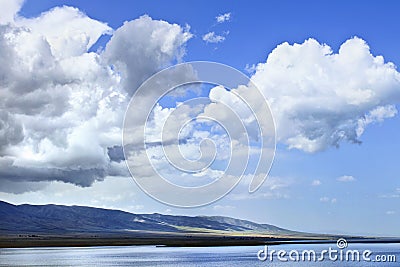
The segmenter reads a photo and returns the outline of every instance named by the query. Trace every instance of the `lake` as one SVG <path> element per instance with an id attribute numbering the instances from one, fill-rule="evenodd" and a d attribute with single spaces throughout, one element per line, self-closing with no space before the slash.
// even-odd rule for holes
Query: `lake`
<path id="1" fill-rule="evenodd" d="M 351 244 L 342 251 L 355 250 L 360 251 L 361 261 L 357 262 L 350 261 L 346 262 L 332 261 L 327 254 L 319 260 L 322 252 L 330 247 L 339 251 L 335 244 L 323 244 L 319 245 L 285 245 L 271 246 L 267 248 L 269 256 L 272 250 L 278 251 L 282 250 L 287 252 L 285 257 L 280 258 L 289 260 L 289 254 L 292 250 L 291 259 L 296 259 L 296 251 L 298 252 L 300 261 L 295 262 L 291 261 L 283 262 L 278 260 L 276 252 L 272 261 L 268 258 L 264 261 L 260 261 L 257 256 L 258 251 L 265 250 L 265 246 L 241 247 L 202 247 L 198 248 L 188 247 L 170 247 L 136 246 L 101 247 L 87 247 L 83 248 L 69 247 L 35 248 L 0 249 L 0 266 L 164 266 L 238 266 L 308 266 L 361 266 L 365 267 L 374 266 L 400 266 L 400 244 Z M 362 253 L 369 249 L 372 253 L 368 259 L 375 260 L 377 255 L 382 259 L 391 260 L 395 257 L 398 262 L 368 262 L 362 261 Z M 316 251 L 317 262 L 300 260 L 304 250 L 312 250 Z M 259 256 L 266 256 L 262 252 Z"/>

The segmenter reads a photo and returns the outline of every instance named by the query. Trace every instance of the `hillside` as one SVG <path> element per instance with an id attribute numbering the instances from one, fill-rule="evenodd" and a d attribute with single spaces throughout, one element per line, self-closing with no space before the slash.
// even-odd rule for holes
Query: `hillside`
<path id="1" fill-rule="evenodd" d="M 194 217 L 186 216 L 177 216 L 158 214 L 135 214 L 118 210 L 113 210 L 89 207 L 79 206 L 45 205 L 13 205 L 6 202 L 0 201 L 0 234 L 38 234 L 42 233 L 51 234 L 86 233 L 116 233 L 136 231 L 169 232 L 175 232 L 179 233 L 188 232 L 203 232 L 207 233 L 228 232 L 259 233 L 265 234 L 292 235 L 297 233 L 268 224 L 259 224 L 249 221 L 219 216 L 198 216 Z"/>

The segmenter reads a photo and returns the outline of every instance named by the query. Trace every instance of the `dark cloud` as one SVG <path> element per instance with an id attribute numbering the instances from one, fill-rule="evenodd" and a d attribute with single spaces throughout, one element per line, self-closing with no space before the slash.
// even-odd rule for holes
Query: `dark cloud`
<path id="1" fill-rule="evenodd" d="M 16 120 L 14 116 L 5 111 L 0 110 L 0 156 L 1 156 L 3 148 L 4 148 L 10 145 L 15 145 L 22 141 L 24 137 L 23 130 L 21 123 L 17 120 Z"/>
<path id="2" fill-rule="evenodd" d="M 125 156 L 124 155 L 122 146 L 114 146 L 112 147 L 108 147 L 107 150 L 108 155 L 111 161 L 120 162 L 125 160 Z"/>
<path id="3" fill-rule="evenodd" d="M 60 181 L 73 184 L 84 187 L 90 186 L 94 181 L 99 180 L 103 180 L 107 173 L 107 169 L 70 169 L 72 170 L 64 169 L 51 168 L 35 167 L 26 167 L 14 166 L 12 161 L 2 161 L 0 164 L 0 174 L 1 180 L 7 180 L 13 182 L 25 182 Z"/>

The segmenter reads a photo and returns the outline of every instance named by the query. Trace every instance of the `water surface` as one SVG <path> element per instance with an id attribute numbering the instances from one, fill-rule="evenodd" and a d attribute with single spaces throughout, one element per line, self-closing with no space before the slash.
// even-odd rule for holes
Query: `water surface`
<path id="1" fill-rule="evenodd" d="M 0 249 L 0 266 L 161 266 L 165 267 L 170 266 L 177 266 L 179 267 L 188 266 L 272 266 L 278 267 L 280 266 L 315 266 L 319 267 L 334 266 L 361 266 L 365 267 L 374 266 L 400 266 L 400 244 L 378 244 L 370 245 L 352 244 L 346 249 L 356 249 L 362 251 L 369 249 L 373 252 L 371 259 L 376 255 L 395 255 L 397 262 L 346 262 L 330 261 L 326 256 L 323 261 L 318 262 L 298 261 L 281 262 L 275 257 L 271 262 L 269 258 L 265 261 L 260 261 L 257 257 L 257 252 L 265 248 L 263 246 L 243 247 L 214 247 L 196 248 L 140 246 L 94 247 L 79 248 L 73 247 L 31 248 L 5 249 Z M 286 245 L 272 246 L 268 247 L 269 253 L 272 249 L 288 251 L 297 250 L 301 252 L 304 250 L 314 250 L 318 253 L 329 247 L 336 249 L 335 243 L 331 245 Z"/>

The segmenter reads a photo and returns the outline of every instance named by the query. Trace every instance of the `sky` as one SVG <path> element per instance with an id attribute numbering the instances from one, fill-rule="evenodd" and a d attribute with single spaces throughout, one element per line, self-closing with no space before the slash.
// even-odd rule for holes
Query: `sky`
<path id="1" fill-rule="evenodd" d="M 81 205 L 125 210 L 136 213 L 159 213 L 183 215 L 224 215 L 306 232 L 400 236 L 400 189 L 398 156 L 400 149 L 399 132 L 400 74 L 397 70 L 400 60 L 398 45 L 400 37 L 396 21 L 399 4 L 394 1 L 385 3 L 357 1 L 307 1 L 303 3 L 290 1 L 118 1 L 0 0 L 0 64 L 0 200 L 15 203 Z M 248 194 L 249 174 L 223 199 L 198 208 L 179 208 L 163 204 L 143 192 L 130 176 L 121 149 L 124 117 L 130 100 L 140 85 L 155 73 L 174 64 L 197 60 L 222 63 L 242 71 L 267 99 L 275 122 L 276 136 L 275 158 L 267 179 L 255 193 Z M 175 170 L 160 155 L 159 134 L 169 115 L 175 123 L 204 114 L 219 119 L 237 131 L 233 116 L 218 102 L 235 104 L 234 92 L 253 100 L 254 113 L 262 114 L 255 89 L 248 85 L 227 90 L 216 85 L 186 87 L 162 98 L 150 113 L 146 139 L 154 145 L 147 150 L 137 150 L 131 166 L 138 177 L 150 176 L 141 161 L 150 155 L 156 168 L 174 182 L 185 186 L 216 181 L 229 160 L 229 151 L 239 152 L 250 150 L 237 135 L 227 136 L 221 128 L 200 121 L 183 128 L 182 153 L 192 160 L 199 157 L 198 146 L 204 138 L 210 138 L 215 145 L 217 154 L 215 164 L 194 179 Z M 259 136 L 245 110 L 238 105 L 240 117 L 246 117 L 245 126 L 250 130 L 251 149 L 263 148 L 257 141 Z M 194 75 L 188 69 L 170 77 L 173 82 Z M 140 100 L 147 104 L 150 96 L 159 96 L 160 90 L 154 87 Z M 186 102 L 200 97 L 211 98 L 209 102 Z M 134 106 L 139 115 L 145 104 Z M 249 164 L 254 166 L 254 159 L 250 157 Z M 139 142 L 143 136 L 134 135 Z"/>

